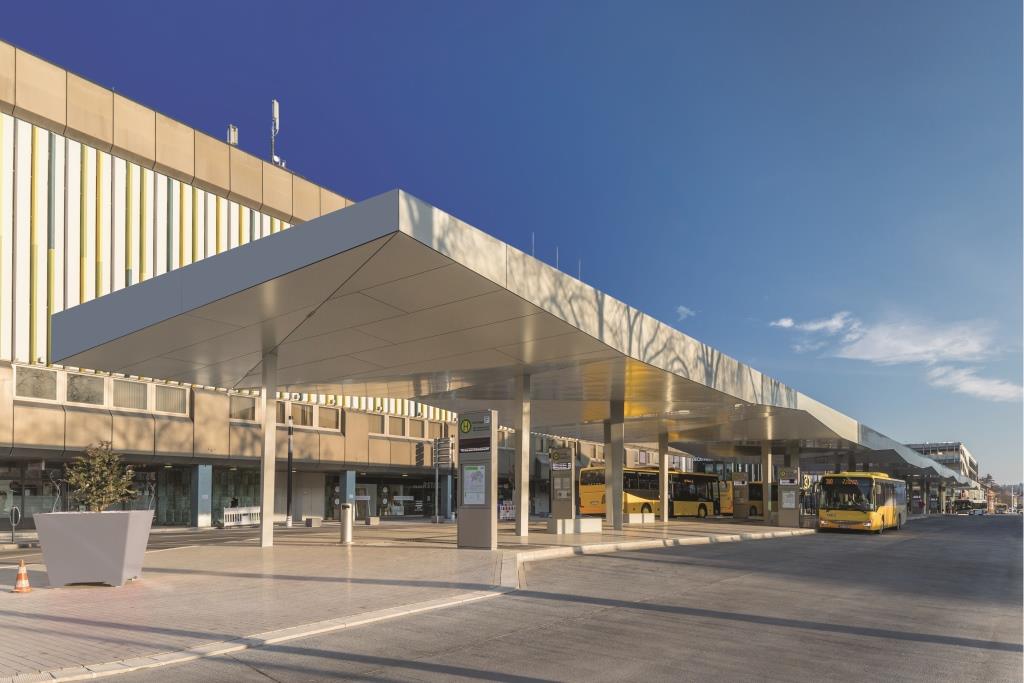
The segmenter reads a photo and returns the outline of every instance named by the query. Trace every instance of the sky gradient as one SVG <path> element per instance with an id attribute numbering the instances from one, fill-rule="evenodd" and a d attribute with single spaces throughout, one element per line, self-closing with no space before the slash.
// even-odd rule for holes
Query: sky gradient
<path id="1" fill-rule="evenodd" d="M 987 472 L 1004 482 L 1022 480 L 1021 5 L 1014 1 L 807 2 L 538 3 L 420 2 L 174 3 L 173 10 L 147 3 L 18 3 L 6 9 L 0 37 L 220 138 L 229 122 L 239 125 L 241 148 L 269 156 L 269 101 L 281 100 L 282 126 L 278 149 L 290 168 L 357 201 L 399 187 L 528 252 L 534 234 L 537 255 L 582 279 L 903 442 L 964 440 Z"/>

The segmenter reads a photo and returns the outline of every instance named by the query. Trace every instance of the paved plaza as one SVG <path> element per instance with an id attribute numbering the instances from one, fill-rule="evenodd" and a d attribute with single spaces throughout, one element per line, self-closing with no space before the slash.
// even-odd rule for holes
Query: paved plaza
<path id="1" fill-rule="evenodd" d="M 33 593 L 18 596 L 5 591 L 14 584 L 15 566 L 9 558 L 0 570 L 3 650 L 0 654 L 0 677 L 56 670 L 64 677 L 89 674 L 83 666 L 115 671 L 281 639 L 421 609 L 496 596 L 519 586 L 522 557 L 534 559 L 636 548 L 727 542 L 809 532 L 718 519 L 637 526 L 618 532 L 607 528 L 603 534 L 556 536 L 542 532 L 543 525 L 536 525 L 528 539 L 515 537 L 510 526 L 503 525 L 498 552 L 455 549 L 455 524 L 392 523 L 376 527 L 356 527 L 354 546 L 339 546 L 339 526 L 277 531 L 277 545 L 266 550 L 256 547 L 257 530 L 234 531 L 218 537 L 218 530 L 174 533 L 179 547 L 164 547 L 147 552 L 143 578 L 119 588 L 87 586 L 48 589 L 45 570 L 38 555 L 28 557 Z M 167 544 L 164 534 L 153 534 L 156 544 Z"/>
<path id="2" fill-rule="evenodd" d="M 882 535 L 820 534 L 753 543 L 716 544 L 579 557 L 527 564 L 522 588 L 494 599 L 175 666 L 128 674 L 125 681 L 317 681 L 340 680 L 411 681 L 493 680 L 510 681 L 921 681 L 1020 681 L 1022 668 L 1021 519 L 1016 516 L 935 518 L 916 521 L 900 531 Z"/>

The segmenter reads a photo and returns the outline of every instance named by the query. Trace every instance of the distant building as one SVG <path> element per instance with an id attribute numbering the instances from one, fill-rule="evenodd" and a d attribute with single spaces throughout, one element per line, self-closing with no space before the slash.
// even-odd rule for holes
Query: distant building
<path id="1" fill-rule="evenodd" d="M 967 477 L 976 482 L 980 479 L 977 461 L 963 442 L 950 441 L 948 442 L 932 442 L 913 444 L 906 444 L 906 446 Z"/>

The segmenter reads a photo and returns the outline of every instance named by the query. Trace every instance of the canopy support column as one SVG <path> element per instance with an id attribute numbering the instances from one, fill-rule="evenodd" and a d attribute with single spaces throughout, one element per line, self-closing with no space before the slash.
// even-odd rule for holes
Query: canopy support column
<path id="1" fill-rule="evenodd" d="M 770 524 L 772 515 L 772 492 L 773 470 L 771 446 L 771 442 L 766 440 L 761 443 L 762 496 L 762 503 L 763 519 L 766 524 Z"/>
<path id="2" fill-rule="evenodd" d="M 260 404 L 262 419 L 262 434 L 263 440 L 260 478 L 261 492 L 260 547 L 273 547 L 274 499 L 275 489 L 276 445 L 276 418 L 277 364 L 278 360 L 276 350 L 262 355 L 262 385 L 260 397 Z"/>
<path id="3" fill-rule="evenodd" d="M 605 489 L 605 520 L 610 522 L 615 530 L 623 530 L 623 481 L 625 458 L 624 435 L 624 401 L 614 399 L 610 404 L 610 417 L 604 425 Z"/>
<path id="4" fill-rule="evenodd" d="M 658 440 L 659 466 L 659 483 L 660 517 L 660 522 L 667 522 L 669 517 L 669 508 L 670 504 L 669 493 L 669 467 L 668 444 L 668 435 L 664 432 L 660 432 Z"/>
<path id="5" fill-rule="evenodd" d="M 517 389 L 516 404 L 518 409 L 517 420 L 515 424 L 517 447 L 514 466 L 515 474 L 515 503 L 516 507 L 515 534 L 520 537 L 527 537 L 529 524 L 529 500 L 531 445 L 531 376 L 523 373 L 517 380 Z"/>

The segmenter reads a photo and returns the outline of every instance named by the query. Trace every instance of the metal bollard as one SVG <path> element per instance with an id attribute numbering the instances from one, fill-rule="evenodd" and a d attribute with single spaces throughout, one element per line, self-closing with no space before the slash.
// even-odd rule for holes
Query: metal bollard
<path id="1" fill-rule="evenodd" d="M 352 543 L 353 523 L 353 505 L 345 503 L 340 506 L 341 530 L 341 544 L 348 545 Z"/>

